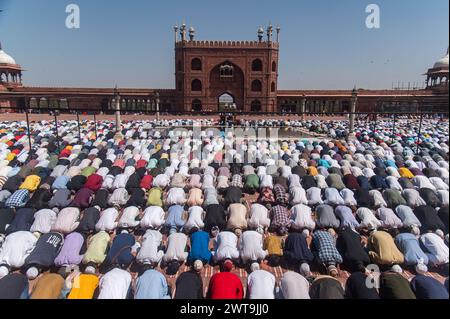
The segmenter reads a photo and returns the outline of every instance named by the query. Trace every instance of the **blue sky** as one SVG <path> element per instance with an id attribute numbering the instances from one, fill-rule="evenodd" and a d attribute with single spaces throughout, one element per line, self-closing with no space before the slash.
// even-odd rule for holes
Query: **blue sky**
<path id="1" fill-rule="evenodd" d="M 6 52 L 13 56 L 26 70 L 24 80 L 26 85 L 49 86 L 113 87 L 116 83 L 122 87 L 151 88 L 174 88 L 173 26 L 176 22 L 181 23 L 183 19 L 197 29 L 197 38 L 203 40 L 255 40 L 258 25 L 279 24 L 282 28 L 280 39 L 281 47 L 279 89 L 347 89 L 355 86 L 367 88 L 391 88 L 392 82 L 423 82 L 425 78 L 421 74 L 446 52 L 448 46 L 449 32 L 449 0 L 443 0 L 277 0 L 228 0 L 224 1 L 210 0 L 179 1 L 139 0 L 122 1 L 112 0 L 0 0 L 0 39 Z M 81 11 L 81 29 L 71 31 L 65 27 L 66 14 L 65 9 L 69 3 L 79 4 Z M 365 9 L 370 2 L 378 4 L 381 11 L 381 29 L 367 29 L 365 25 L 366 14 Z"/>

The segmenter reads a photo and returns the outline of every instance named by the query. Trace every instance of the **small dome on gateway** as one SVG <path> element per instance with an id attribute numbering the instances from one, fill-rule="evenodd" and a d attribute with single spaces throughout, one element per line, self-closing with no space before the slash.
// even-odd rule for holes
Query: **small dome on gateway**
<path id="1" fill-rule="evenodd" d="M 443 57 L 440 59 L 435 63 L 433 68 L 449 68 L 449 54 L 447 49 L 447 54 Z"/>
<path id="2" fill-rule="evenodd" d="M 2 50 L 2 47 L 0 42 L 0 64 L 16 64 L 16 62 L 12 57 Z"/>

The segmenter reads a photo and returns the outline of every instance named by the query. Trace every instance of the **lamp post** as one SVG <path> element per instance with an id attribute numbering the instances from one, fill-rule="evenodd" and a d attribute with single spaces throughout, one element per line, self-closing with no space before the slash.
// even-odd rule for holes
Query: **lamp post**
<path id="1" fill-rule="evenodd" d="M 156 92 L 155 95 L 156 111 L 157 120 L 159 121 L 160 119 L 160 96 L 158 92 Z"/>
<path id="2" fill-rule="evenodd" d="M 58 121 L 57 116 L 59 116 L 59 110 L 54 110 L 53 113 L 55 124 L 55 133 L 57 142 L 58 152 L 61 152 L 60 145 L 59 137 L 58 126 Z"/>
<path id="3" fill-rule="evenodd" d="M 24 98 L 25 102 L 25 111 L 27 126 L 27 134 L 29 146 L 29 157 L 31 160 L 31 158 L 33 154 L 32 144 L 31 135 L 30 123 L 29 118 L 28 101 L 26 97 Z"/>
<path id="4" fill-rule="evenodd" d="M 306 103 L 306 99 L 305 95 L 303 95 L 301 101 L 301 110 L 300 108 L 301 114 L 301 119 L 303 120 L 305 119 Z"/>
<path id="5" fill-rule="evenodd" d="M 355 137 L 354 129 L 355 119 L 355 115 L 357 103 L 358 95 L 356 87 L 356 85 L 352 91 L 351 106 L 351 110 L 349 120 L 350 121 L 349 126 L 349 138 L 351 139 Z"/>
<path id="6" fill-rule="evenodd" d="M 79 113 L 80 112 L 76 111 L 77 120 L 78 130 L 79 141 L 81 142 L 81 133 L 80 120 Z"/>
<path id="7" fill-rule="evenodd" d="M 116 133 L 121 131 L 121 119 L 120 100 L 120 95 L 116 86 L 114 90 L 115 104 L 115 113 L 116 129 Z"/>
<path id="8" fill-rule="evenodd" d="M 419 150 L 420 140 L 422 132 L 423 114 L 422 103 L 422 99 L 419 103 L 420 120 L 419 123 L 419 129 L 417 137 L 417 140 L 416 145 L 417 143 L 416 150 L 416 154 L 419 154 Z"/>

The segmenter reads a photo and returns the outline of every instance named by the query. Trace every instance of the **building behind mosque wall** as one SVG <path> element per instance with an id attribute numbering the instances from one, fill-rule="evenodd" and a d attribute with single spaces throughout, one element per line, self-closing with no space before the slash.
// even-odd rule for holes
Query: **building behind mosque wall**
<path id="1" fill-rule="evenodd" d="M 259 29 L 257 41 L 200 41 L 195 39 L 195 29 L 183 26 L 174 28 L 175 63 L 175 89 L 146 89 L 120 88 L 116 90 L 121 96 L 115 95 L 115 89 L 98 88 L 44 87 L 27 87 L 22 80 L 22 67 L 0 47 L 0 111 L 13 111 L 18 108 L 29 107 L 36 110 L 58 109 L 65 110 L 88 110 L 106 112 L 114 110 L 116 98 L 120 98 L 121 110 L 128 112 L 155 112 L 158 99 L 160 112 L 179 113 L 237 111 L 235 112 L 330 113 L 350 112 L 352 97 L 357 99 L 356 112 L 416 112 L 421 110 L 428 112 L 446 112 L 448 108 L 448 92 L 449 58 L 448 53 L 434 64 L 424 75 L 426 79 L 424 88 L 374 90 L 366 89 L 330 90 L 283 90 L 278 88 L 279 42 L 279 28 L 268 27 L 267 30 Z"/>

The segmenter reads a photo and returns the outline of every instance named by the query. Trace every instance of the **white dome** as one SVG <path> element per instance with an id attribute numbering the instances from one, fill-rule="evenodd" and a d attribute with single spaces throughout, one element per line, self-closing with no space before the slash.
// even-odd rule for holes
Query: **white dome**
<path id="1" fill-rule="evenodd" d="M 0 64 L 16 64 L 15 60 L 10 56 L 7 54 L 2 50 L 0 50 Z M 447 58 L 447 66 L 448 64 L 448 56 Z"/>
<path id="2" fill-rule="evenodd" d="M 449 68 L 449 55 L 447 50 L 447 55 L 440 59 L 435 63 L 433 68 Z"/>

